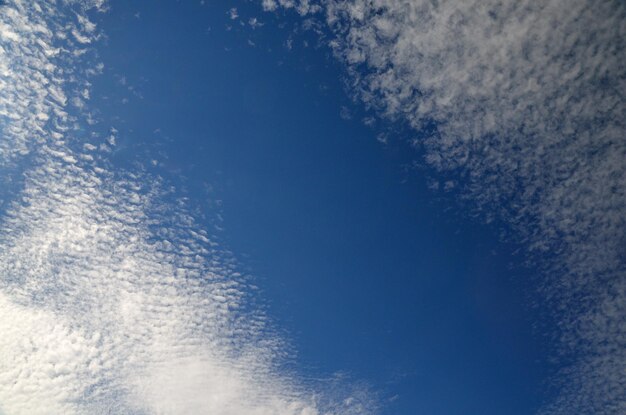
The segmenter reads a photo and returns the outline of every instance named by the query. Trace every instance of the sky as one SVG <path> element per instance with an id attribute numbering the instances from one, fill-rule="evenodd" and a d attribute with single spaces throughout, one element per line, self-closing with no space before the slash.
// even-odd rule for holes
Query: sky
<path id="1" fill-rule="evenodd" d="M 6 0 L 0 5 L 0 374 L 0 414 L 300 414 L 622 414 L 626 409 L 626 225 L 626 80 L 626 8 L 618 1 L 593 6 L 590 1 L 440 2 L 385 0 L 316 1 L 108 0 Z"/>

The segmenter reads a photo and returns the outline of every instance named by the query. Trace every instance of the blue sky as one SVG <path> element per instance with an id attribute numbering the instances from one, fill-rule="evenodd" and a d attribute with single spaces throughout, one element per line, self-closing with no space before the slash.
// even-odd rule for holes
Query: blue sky
<path id="1" fill-rule="evenodd" d="M 262 27 L 253 31 L 232 21 L 224 4 L 188 4 L 146 8 L 141 2 L 115 6 L 104 18 L 116 29 L 108 31 L 108 45 L 100 52 L 110 68 L 94 87 L 95 95 L 107 96 L 111 110 L 111 122 L 120 132 L 120 159 L 139 161 L 160 151 L 167 156 L 162 161 L 174 176 L 180 175 L 191 199 L 206 208 L 208 199 L 221 199 L 221 236 L 258 280 L 270 313 L 292 341 L 303 376 L 321 377 L 343 370 L 357 381 L 370 383 L 388 413 L 530 413 L 542 398 L 541 375 L 547 373 L 540 351 L 542 339 L 533 334 L 526 302 L 528 271 L 519 266 L 521 259 L 511 253 L 516 247 L 498 243 L 496 232 L 461 216 L 449 200 L 436 200 L 421 173 L 402 169 L 417 153 L 397 143 L 385 146 L 376 140 L 378 131 L 362 125 L 363 109 L 350 103 L 340 83 L 341 69 L 323 48 L 289 49 L 284 45 L 290 30 Z M 351 106 L 352 120 L 340 118 L 341 106 Z M 126 90 L 128 85 L 136 85 L 144 99 L 136 98 Z M 262 15 L 253 7 L 245 17 L 240 7 L 241 19 Z M 156 34 L 159 27 L 169 28 L 164 37 Z M 127 85 L 119 85 L 119 77 L 125 77 Z M 205 183 L 214 189 L 204 194 Z"/>
<path id="2" fill-rule="evenodd" d="M 0 381 L 0 412 L 41 413 L 43 407 L 66 413 L 346 414 L 503 414 L 619 413 L 624 404 L 620 391 L 623 290 L 623 161 L 603 153 L 622 154 L 623 95 L 616 94 L 624 67 L 607 56 L 624 55 L 618 34 L 625 14 L 623 6 L 590 12 L 582 6 L 563 18 L 563 30 L 585 42 L 574 17 L 593 22 L 608 13 L 615 16 L 597 31 L 609 46 L 590 57 L 569 44 L 575 65 L 554 51 L 554 68 L 523 43 L 529 27 L 539 33 L 538 44 L 556 42 L 543 22 L 564 7 L 556 0 L 541 10 L 497 6 L 485 11 L 496 23 L 484 23 L 471 7 L 429 9 L 415 1 L 416 14 L 405 13 L 398 2 L 333 2 L 97 1 L 73 3 L 57 8 L 42 0 L 39 10 L 20 1 L 8 2 L 0 31 L 9 62 L 2 104 L 3 128 L 2 205 L 0 327 L 12 333 L 1 346 L 0 369 L 12 367 Z M 418 28 L 446 20 L 460 29 L 457 34 Z M 482 24 L 492 43 L 475 34 Z M 19 314 L 23 323 L 12 323 L 11 314 Z M 16 365 L 26 355 L 33 363 Z"/>

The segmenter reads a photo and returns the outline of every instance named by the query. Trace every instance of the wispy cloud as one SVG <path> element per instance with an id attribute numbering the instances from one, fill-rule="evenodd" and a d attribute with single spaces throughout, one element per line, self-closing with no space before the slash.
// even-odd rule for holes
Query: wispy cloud
<path id="1" fill-rule="evenodd" d="M 0 412 L 6 414 L 145 414 L 294 414 L 366 413 L 365 397 L 354 392 L 334 400 L 335 393 L 302 381 L 278 369 L 282 352 L 281 340 L 274 335 L 264 314 L 251 305 L 252 292 L 231 253 L 224 249 L 187 212 L 184 203 L 167 193 L 159 178 L 136 172 L 113 170 L 105 157 L 114 140 L 105 138 L 89 142 L 80 132 L 81 116 L 67 109 L 72 97 L 89 98 L 87 76 L 101 68 L 80 50 L 98 40 L 97 30 L 83 12 L 90 7 L 105 8 L 104 1 L 71 2 L 13 0 L 0 10 L 0 71 L 1 160 L 3 170 L 22 163 L 24 184 L 14 194 L 1 220 L 0 251 Z"/>
<path id="2" fill-rule="evenodd" d="M 239 17 L 237 9 L 237 8 L 232 7 L 234 8 L 229 9 L 228 13 L 231 20 L 234 20 L 238 18 Z"/>
<path id="3" fill-rule="evenodd" d="M 591 413 L 622 414 L 626 409 L 623 397 L 626 368 L 626 162 L 626 7 L 623 2 L 561 1 L 472 1 L 330 0 L 317 3 L 325 8 L 318 18 L 326 23 L 335 37 L 329 43 L 348 70 L 355 94 L 386 117 L 407 120 L 421 136 L 435 123 L 437 130 L 417 141 L 425 150 L 427 162 L 444 175 L 462 175 L 466 183 L 465 191 L 486 218 L 504 218 L 547 268 L 544 291 L 557 310 L 563 330 L 563 344 L 575 361 L 566 371 L 560 397 L 543 411 L 548 414 Z M 313 2 L 264 1 L 265 10 L 274 10 L 280 5 L 290 8 L 309 8 Z"/>

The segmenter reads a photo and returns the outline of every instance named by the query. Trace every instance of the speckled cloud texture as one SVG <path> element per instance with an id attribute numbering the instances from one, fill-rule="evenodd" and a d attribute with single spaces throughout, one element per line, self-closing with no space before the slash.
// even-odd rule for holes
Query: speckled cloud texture
<path id="1" fill-rule="evenodd" d="M 416 143 L 425 150 L 427 162 L 442 175 L 463 184 L 462 192 L 485 218 L 505 219 L 546 271 L 542 289 L 562 327 L 562 349 L 573 363 L 562 373 L 559 399 L 543 408 L 544 414 L 626 414 L 626 173 L 626 3 L 619 1 L 594 2 L 589 0 L 503 1 L 491 0 L 469 1 L 381 0 L 315 1 L 263 0 L 265 10 L 293 9 L 311 21 L 327 26 L 326 39 L 337 57 L 345 64 L 352 93 L 382 115 L 409 123 L 415 130 Z"/>
<path id="2" fill-rule="evenodd" d="M 73 414 L 206 414 L 227 415 L 367 413 L 362 400 L 351 393 L 335 401 L 331 392 L 323 393 L 276 368 L 282 342 L 268 327 L 267 317 L 250 305 L 251 290 L 232 256 L 195 222 L 182 203 L 158 179 L 141 172 L 114 171 L 106 156 L 115 144 L 114 138 L 88 134 L 90 79 L 103 69 L 91 49 L 101 35 L 86 13 L 107 7 L 103 1 L 11 0 L 0 5 L 0 173 L 4 187 L 0 216 L 0 411 L 2 415 Z"/>

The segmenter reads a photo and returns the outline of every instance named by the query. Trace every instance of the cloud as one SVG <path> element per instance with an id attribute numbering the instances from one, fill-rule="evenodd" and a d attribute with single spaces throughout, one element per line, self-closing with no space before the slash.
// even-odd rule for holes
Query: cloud
<path id="1" fill-rule="evenodd" d="M 327 0 L 318 19 L 325 21 L 333 37 L 329 44 L 347 69 L 354 94 L 385 117 L 404 120 L 413 126 L 428 163 L 442 174 L 464 179 L 465 194 L 486 219 L 504 218 L 546 268 L 543 292 L 557 311 L 565 349 L 575 361 L 563 374 L 561 395 L 543 411 L 547 414 L 576 413 L 625 413 L 623 394 L 626 369 L 626 167 L 626 5 L 618 0 L 600 3 L 583 0 L 515 1 Z M 276 9 L 278 2 L 264 2 L 266 10 Z"/>
<path id="2" fill-rule="evenodd" d="M 10 200 L 1 217 L 0 248 L 0 409 L 3 414 L 204 414 L 229 415 L 366 413 L 366 396 L 355 389 L 342 396 L 278 369 L 284 354 L 281 339 L 274 334 L 265 315 L 254 307 L 253 293 L 232 255 L 207 234 L 161 179 L 139 172 L 114 170 L 107 160 L 106 139 L 113 146 L 113 136 L 87 139 L 79 127 L 85 124 L 83 114 L 70 111 L 67 103 L 78 97 L 89 97 L 87 77 L 102 70 L 91 53 L 74 53 L 97 40 L 99 31 L 83 12 L 92 7 L 106 9 L 104 1 L 70 2 L 16 0 L 7 3 L 0 14 L 0 61 L 1 175 L 17 169 L 22 183 L 9 193 Z"/>
<path id="3" fill-rule="evenodd" d="M 322 10 L 322 7 L 314 1 L 306 0 L 262 0 L 262 6 L 264 10 L 269 11 L 274 11 L 279 8 L 293 9 L 297 11 L 300 15 L 305 15 L 311 13 L 316 13 Z"/>
<path id="4" fill-rule="evenodd" d="M 313 397 L 304 397 L 292 381 L 272 369 L 280 343 L 269 334 L 264 316 L 244 311 L 247 287 L 232 258 L 220 249 L 181 208 L 161 204 L 158 186 L 143 189 L 149 178 L 130 175 L 122 179 L 102 169 L 98 174 L 76 161 L 80 156 L 57 150 L 46 153 L 29 172 L 19 203 L 10 209 L 4 222 L 5 233 L 1 239 L 0 273 L 3 277 L 0 304 L 4 337 L 0 341 L 0 401 L 7 413 L 51 413 L 90 413 L 120 413 L 320 414 Z"/>

